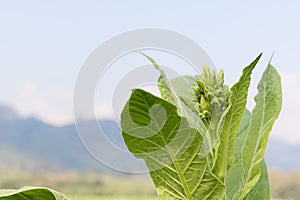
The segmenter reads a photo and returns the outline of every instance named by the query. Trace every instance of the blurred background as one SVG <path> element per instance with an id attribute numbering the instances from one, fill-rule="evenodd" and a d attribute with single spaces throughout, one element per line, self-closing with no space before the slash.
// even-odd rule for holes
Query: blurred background
<path id="1" fill-rule="evenodd" d="M 0 188 L 17 188 L 27 185 L 51 187 L 64 193 L 72 199 L 155 199 L 155 192 L 153 184 L 147 175 L 122 174 L 107 167 L 96 161 L 85 149 L 79 140 L 73 120 L 72 97 L 76 78 L 84 61 L 94 49 L 109 38 L 123 32 L 146 27 L 169 29 L 184 34 L 202 46 L 214 62 L 217 69 L 224 68 L 227 84 L 231 85 L 238 79 L 242 68 L 252 61 L 261 52 L 265 53 L 254 73 L 249 97 L 248 108 L 254 107 L 253 98 L 256 93 L 256 86 L 271 56 L 275 52 L 272 62 L 281 75 L 283 87 L 283 109 L 271 133 L 266 155 L 270 175 L 272 198 L 277 199 L 300 199 L 300 135 L 298 126 L 300 109 L 300 25 L 300 3 L 296 1 L 226 1 L 221 2 L 213 1 L 153 1 L 149 2 L 137 1 L 98 1 L 94 0 L 80 1 L 33 1 L 0 0 Z M 99 105 L 96 113 L 105 130 L 113 135 L 114 141 L 123 143 L 120 131 L 112 119 L 112 113 L 107 105 Z M 101 146 L 101 141 L 95 141 L 95 145 Z M 162 58 L 159 63 L 165 62 Z M 113 160 L 115 155 L 110 155 Z"/>

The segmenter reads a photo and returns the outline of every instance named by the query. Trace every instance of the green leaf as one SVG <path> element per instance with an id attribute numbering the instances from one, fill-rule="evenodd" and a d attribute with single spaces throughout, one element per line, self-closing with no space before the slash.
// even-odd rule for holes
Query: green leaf
<path id="1" fill-rule="evenodd" d="M 196 77 L 188 76 L 181 76 L 174 79 L 170 80 L 172 87 L 173 92 L 175 93 L 178 98 L 178 101 L 181 108 L 181 113 L 178 113 L 183 117 L 185 117 L 188 121 L 191 127 L 196 129 L 202 133 L 206 132 L 205 131 L 205 126 L 199 117 L 198 105 L 195 100 L 197 97 L 195 93 L 192 88 L 197 85 L 195 78 Z M 162 90 L 161 93 L 163 92 Z"/>
<path id="2" fill-rule="evenodd" d="M 160 91 L 162 98 L 169 102 L 173 104 L 177 107 L 177 113 L 182 117 L 186 118 L 191 128 L 194 128 L 198 130 L 204 139 L 204 143 L 200 151 L 201 155 L 206 155 L 211 152 L 212 146 L 214 146 L 215 142 L 210 141 L 211 136 L 210 135 L 202 120 L 199 117 L 199 113 L 197 101 L 196 102 L 197 97 L 193 89 L 197 84 L 195 77 L 191 76 L 181 76 L 171 80 L 168 79 L 165 73 L 154 59 L 143 53 L 139 52 L 144 56 L 153 64 L 154 68 L 160 72 L 160 75 L 158 79 L 158 87 Z"/>
<path id="3" fill-rule="evenodd" d="M 281 109 L 282 98 L 280 77 L 274 68 L 270 64 L 264 73 L 258 87 L 259 94 L 255 97 L 256 105 L 251 114 L 247 111 L 245 111 L 235 143 L 234 148 L 234 163 L 227 173 L 225 181 L 226 187 L 226 194 L 229 199 L 242 199 L 246 198 L 261 200 L 270 199 L 267 171 L 263 158 L 267 143 L 268 135 L 270 132 L 273 124 L 277 118 Z M 255 192 L 260 191 L 259 194 Z"/>
<path id="4" fill-rule="evenodd" d="M 267 167 L 264 159 L 259 164 L 261 172 L 261 174 L 260 178 L 258 182 L 255 186 L 248 194 L 245 199 L 246 200 L 270 200 L 270 187 L 269 183 Z"/>
<path id="5" fill-rule="evenodd" d="M 195 77 L 189 76 L 180 76 L 170 81 L 173 87 L 172 87 L 174 92 L 177 96 L 179 99 L 179 105 L 180 105 L 182 109 L 181 110 L 180 116 L 185 117 L 188 121 L 191 128 L 197 129 L 200 134 L 202 135 L 203 139 L 203 144 L 199 153 L 204 156 L 210 153 L 213 145 L 211 141 L 211 136 L 208 130 L 202 120 L 200 119 L 199 114 L 199 107 L 197 101 L 197 97 L 193 89 L 193 87 L 197 86 L 197 83 Z"/>
<path id="6" fill-rule="evenodd" d="M 206 132 L 203 129 L 203 124 L 201 120 L 198 116 L 198 107 L 195 101 L 192 101 L 197 98 L 192 88 L 197 85 L 195 77 L 189 76 L 181 76 L 171 80 L 168 79 L 163 69 L 161 69 L 157 62 L 149 56 L 141 52 L 138 52 L 145 57 L 151 62 L 155 69 L 159 71 L 160 75 L 158 79 L 158 87 L 160 91 L 162 98 L 169 102 L 173 104 L 177 107 L 177 111 L 179 115 L 186 118 L 192 128 L 200 129 L 202 132 Z"/>
<path id="7" fill-rule="evenodd" d="M 243 168 L 242 160 L 241 159 L 234 163 L 233 165 L 228 171 L 226 175 L 225 183 L 226 187 L 226 193 L 227 199 L 233 200 L 242 199 L 244 195 L 242 193 L 242 189 L 241 189 L 243 185 L 246 182 L 245 177 L 245 172 Z M 265 162 L 265 160 L 263 160 L 259 163 L 259 167 L 261 171 L 261 174 L 259 180 L 252 189 L 251 189 L 247 195 L 244 199 L 247 200 L 270 200 L 270 187 L 268 177 L 268 173 L 267 168 Z"/>
<path id="8" fill-rule="evenodd" d="M 235 199 L 239 199 L 240 191 L 239 193 L 240 187 L 245 181 L 244 177 L 245 175 L 242 162 L 242 152 L 243 146 L 247 137 L 249 124 L 251 118 L 251 114 L 249 110 L 245 109 L 244 113 L 237 135 L 235 142 L 234 149 L 234 163 L 232 167 L 228 170 L 225 179 L 226 191 L 226 195 L 228 199 L 234 200 Z M 249 193 L 245 199 L 248 200 L 270 200 L 270 189 L 268 177 L 268 173 L 266 165 L 264 160 L 260 161 L 261 176 L 258 182 L 255 186 Z"/>
<path id="9" fill-rule="evenodd" d="M 241 189 L 243 194 L 241 199 L 243 199 L 254 186 L 255 186 L 259 179 L 261 174 L 259 164 L 263 159 L 267 144 L 269 134 L 275 121 L 280 113 L 282 105 L 282 95 L 281 80 L 279 75 L 273 66 L 269 64 L 263 75 L 261 80 L 258 86 L 258 93 L 255 98 L 256 104 L 252 112 L 251 120 L 249 125 L 248 132 L 244 147 L 242 152 L 243 162 L 243 167 L 245 172 L 245 176 L 246 184 L 243 184 Z"/>
<path id="10" fill-rule="evenodd" d="M 213 172 L 219 177 L 223 180 L 225 176 L 227 170 L 232 166 L 234 154 L 233 152 L 234 144 L 236 136 L 244 111 L 247 100 L 248 90 L 250 83 L 252 70 L 253 70 L 260 58 L 262 54 L 260 54 L 250 65 L 243 69 L 243 73 L 238 82 L 230 88 L 231 95 L 229 100 L 230 102 L 230 106 L 224 120 L 224 123 L 220 123 L 221 127 L 219 128 L 220 132 L 219 143 L 218 147 L 216 149 L 215 157 L 216 161 L 213 167 Z"/>
<path id="11" fill-rule="evenodd" d="M 0 199 L 7 200 L 16 200 L 14 199 L 23 200 L 31 200 L 35 199 L 37 200 L 41 199 L 46 200 L 68 200 L 65 196 L 53 190 L 47 188 L 35 187 L 26 187 L 16 190 L 11 190 L 13 189 L 7 190 L 0 190 Z"/>
<path id="12" fill-rule="evenodd" d="M 144 159 L 150 172 L 153 181 L 156 186 L 159 198 L 163 200 L 168 199 L 173 200 L 186 199 L 190 200 L 195 199 L 195 200 L 216 199 L 223 199 L 225 191 L 224 186 L 220 180 L 212 174 L 208 166 L 206 158 L 200 157 L 199 152 L 203 141 L 202 136 L 198 133 L 196 129 L 190 128 L 189 124 L 186 119 L 177 114 L 177 108 L 172 104 L 145 91 L 137 89 L 134 90 L 121 115 L 121 123 L 123 138 L 129 150 L 138 158 Z M 164 121 L 163 125 L 156 120 L 158 118 Z M 152 133 L 145 136 L 143 131 Z M 153 130 L 154 124 L 158 125 Z M 139 129 L 139 131 L 134 130 Z"/>
<path id="13" fill-rule="evenodd" d="M 248 129 L 251 117 L 251 112 L 247 109 L 245 109 L 244 112 L 239 128 L 237 134 L 236 139 L 234 145 L 234 161 L 232 162 L 236 163 L 239 159 L 240 161 L 242 154 L 241 156 L 242 149 L 248 133 Z"/>
<path id="14" fill-rule="evenodd" d="M 250 121 L 251 115 L 250 111 L 246 110 L 245 108 L 244 113 L 237 134 L 237 135 L 234 146 L 234 163 L 232 167 L 227 171 L 225 178 L 226 191 L 226 195 L 228 199 L 232 200 L 236 199 L 235 195 L 237 194 L 240 188 L 239 187 L 244 180 L 243 178 L 245 173 L 243 169 L 242 162 L 242 156 L 241 152 L 248 133 L 248 129 Z"/>
<path id="15" fill-rule="evenodd" d="M 189 103 L 187 103 L 191 106 L 190 109 L 191 109 L 198 112 L 198 108 L 195 102 L 195 101 L 197 97 L 193 89 L 191 89 L 195 86 L 197 86 L 196 80 L 194 76 L 180 76 L 170 80 L 171 85 L 174 92 L 179 98 L 185 98 L 189 100 Z"/>
<path id="16" fill-rule="evenodd" d="M 180 109 L 180 107 L 178 104 L 178 99 L 176 95 L 173 91 L 173 89 L 172 85 L 168 79 L 165 73 L 160 67 L 154 59 L 144 53 L 140 52 L 138 52 L 146 58 L 152 63 L 156 70 L 160 71 L 160 75 L 158 79 L 158 87 L 162 96 L 162 98 L 173 104 L 177 106 L 178 109 Z"/>

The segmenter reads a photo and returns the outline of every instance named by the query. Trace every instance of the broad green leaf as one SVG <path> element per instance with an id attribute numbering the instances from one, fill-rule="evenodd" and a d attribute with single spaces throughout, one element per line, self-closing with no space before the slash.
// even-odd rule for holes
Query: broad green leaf
<path id="1" fill-rule="evenodd" d="M 189 76 L 181 76 L 171 80 L 168 79 L 164 71 L 160 67 L 154 59 L 143 53 L 140 53 L 146 57 L 161 74 L 158 79 L 158 87 L 160 91 L 162 98 L 169 102 L 173 104 L 177 107 L 177 112 L 181 117 L 185 117 L 190 125 L 190 127 L 198 130 L 204 139 L 203 145 L 200 151 L 200 155 L 206 155 L 213 152 L 211 150 L 215 143 L 211 141 L 211 136 L 208 131 L 203 122 L 199 116 L 198 104 L 196 102 L 197 97 L 194 92 L 192 88 L 197 85 L 195 77 Z"/>
<path id="2" fill-rule="evenodd" d="M 232 200 L 239 199 L 240 192 L 239 194 L 240 187 L 245 181 L 244 177 L 245 173 L 243 169 L 242 160 L 242 149 L 248 134 L 248 129 L 251 117 L 251 114 L 249 110 L 245 109 L 243 117 L 238 131 L 237 136 L 234 147 L 234 163 L 232 167 L 228 170 L 225 178 L 226 190 L 226 194 L 227 198 Z M 256 185 L 249 193 L 246 198 L 248 200 L 270 200 L 270 188 L 268 178 L 268 174 L 265 162 L 263 159 L 260 164 L 260 168 L 262 172 L 261 176 L 258 183 Z"/>
<path id="3" fill-rule="evenodd" d="M 250 65 L 243 69 L 243 73 L 239 80 L 230 90 L 231 94 L 230 99 L 230 107 L 224 119 L 224 123 L 220 123 L 222 127 L 219 128 L 220 131 L 219 144 L 216 150 L 215 157 L 215 163 L 213 167 L 213 172 L 219 177 L 223 180 L 225 176 L 226 172 L 232 165 L 234 155 L 233 150 L 236 136 L 244 111 L 247 100 L 248 90 L 250 83 L 252 70 L 253 70 L 260 58 L 262 54 L 260 54 Z"/>
<path id="4" fill-rule="evenodd" d="M 186 119 L 177 114 L 177 108 L 170 103 L 164 100 L 142 90 L 134 90 L 121 115 L 121 122 L 123 138 L 129 150 L 138 158 L 144 159 L 146 163 L 158 192 L 159 199 L 163 200 L 168 199 L 172 200 L 189 199 L 187 200 L 223 199 L 225 191 L 225 187 L 219 179 L 211 173 L 207 163 L 207 159 L 198 155 L 203 141 L 202 137 L 196 130 L 190 127 Z M 159 131 L 153 130 L 157 133 L 145 138 L 143 132 L 140 132 L 141 138 L 135 129 L 143 130 L 147 132 L 154 126 L 148 124 L 157 124 Z M 160 118 L 162 113 L 165 117 L 163 126 L 153 119 Z M 135 124 L 136 128 L 132 125 Z"/>
<path id="5" fill-rule="evenodd" d="M 158 80 L 158 87 L 160 91 L 162 98 L 169 102 L 173 104 L 177 107 L 177 112 L 181 117 L 185 117 L 190 125 L 190 127 L 198 130 L 204 139 L 203 145 L 200 151 L 201 155 L 207 155 L 208 153 L 212 153 L 211 150 L 215 143 L 211 141 L 211 136 L 199 116 L 198 104 L 196 102 L 197 97 L 194 92 L 192 88 L 197 85 L 195 77 L 189 76 L 181 76 L 171 80 L 168 79 L 165 73 L 154 59 L 143 53 L 140 53 L 147 58 L 160 73 Z"/>
<path id="6" fill-rule="evenodd" d="M 273 125 L 279 114 L 282 106 L 282 97 L 281 80 L 279 75 L 273 66 L 269 64 L 263 75 L 261 80 L 258 86 L 258 93 L 255 98 L 256 104 L 252 112 L 250 124 L 249 125 L 247 137 L 244 145 L 242 154 L 243 162 L 243 166 L 245 173 L 245 178 L 246 184 L 243 184 L 241 189 L 242 193 L 241 199 L 243 199 L 254 186 L 255 186 L 259 179 L 261 174 L 259 164 L 263 159 L 267 144 L 268 137 Z"/>
<path id="7" fill-rule="evenodd" d="M 225 181 L 226 189 L 226 193 L 227 199 L 234 200 L 243 199 L 243 196 L 241 188 L 245 183 L 246 181 L 245 176 L 245 172 L 243 168 L 243 164 L 241 159 L 236 162 L 233 165 L 227 172 Z M 259 163 L 259 167 L 261 171 L 261 174 L 259 180 L 255 185 L 254 188 L 252 188 L 244 199 L 247 200 L 270 200 L 270 188 L 269 184 L 267 168 L 264 160 L 263 160 Z"/>
<path id="8" fill-rule="evenodd" d="M 204 139 L 203 145 L 200 150 L 200 154 L 204 156 L 210 154 L 210 158 L 213 158 L 213 154 L 212 149 L 215 145 L 217 141 L 217 138 L 212 139 L 212 134 L 207 129 L 202 121 L 199 116 L 198 104 L 196 102 L 197 96 L 192 88 L 197 85 L 195 77 L 189 76 L 181 76 L 171 80 L 168 79 L 165 73 L 154 59 L 143 53 L 140 53 L 147 58 L 160 73 L 158 80 L 158 87 L 160 91 L 162 98 L 174 104 L 177 108 L 177 113 L 181 116 L 186 118 L 191 128 L 197 129 Z"/>
<path id="9" fill-rule="evenodd" d="M 267 167 L 264 159 L 259 164 L 261 172 L 261 174 L 260 178 L 258 182 L 255 186 L 248 194 L 245 199 L 246 200 L 270 200 L 270 187 L 269 183 Z"/>
<path id="10" fill-rule="evenodd" d="M 13 189 L 7 190 L 0 190 L 0 199 L 7 200 L 16 200 L 14 199 L 23 200 L 34 200 L 32 199 L 40 200 L 38 199 L 45 200 L 69 200 L 61 194 L 53 190 L 47 188 L 35 187 L 25 187 L 17 190 L 11 190 Z"/>

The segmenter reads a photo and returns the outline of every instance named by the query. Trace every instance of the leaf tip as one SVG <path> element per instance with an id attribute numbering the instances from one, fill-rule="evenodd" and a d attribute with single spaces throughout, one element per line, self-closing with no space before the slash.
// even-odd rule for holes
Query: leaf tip
<path id="1" fill-rule="evenodd" d="M 268 66 L 271 65 L 271 61 L 272 61 L 275 53 L 274 49 L 268 63 Z"/>

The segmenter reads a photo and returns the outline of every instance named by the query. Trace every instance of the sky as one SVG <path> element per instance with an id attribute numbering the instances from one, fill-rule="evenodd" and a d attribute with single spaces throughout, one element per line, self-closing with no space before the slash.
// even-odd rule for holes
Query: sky
<path id="1" fill-rule="evenodd" d="M 280 116 L 274 127 L 271 137 L 279 138 L 291 143 L 300 143 L 300 134 L 298 130 L 300 107 L 300 63 L 299 59 L 300 53 L 300 5 L 299 1 L 208 1 L 162 1 L 154 0 L 150 2 L 142 1 L 73 1 L 35 1 L 31 0 L 23 1 L 12 0 L 8 1 L 0 0 L 0 104 L 11 106 L 21 117 L 34 116 L 50 124 L 61 125 L 73 122 L 72 98 L 75 82 L 82 65 L 93 50 L 111 37 L 124 32 L 141 28 L 157 28 L 173 30 L 187 36 L 199 44 L 211 58 L 217 67 L 225 70 L 225 77 L 229 85 L 238 79 L 241 69 L 252 61 L 260 52 L 264 52 L 264 56 L 253 74 L 253 78 L 248 105 L 251 109 L 254 104 L 252 99 L 256 92 L 255 88 L 264 69 L 273 52 L 275 52 L 272 62 L 281 75 L 283 88 L 283 108 Z M 110 118 L 111 112 L 105 107 L 100 105 L 100 118 Z"/>

